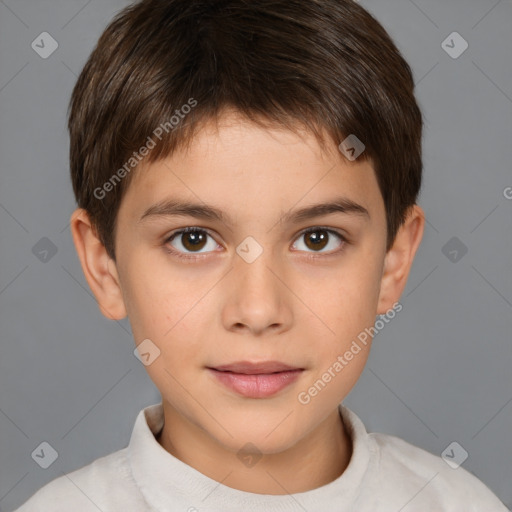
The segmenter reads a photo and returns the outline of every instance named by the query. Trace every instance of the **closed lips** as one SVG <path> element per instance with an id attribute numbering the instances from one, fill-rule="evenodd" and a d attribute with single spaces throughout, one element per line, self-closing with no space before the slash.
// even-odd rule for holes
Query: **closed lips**
<path id="1" fill-rule="evenodd" d="M 250 375 L 263 374 L 269 374 L 293 371 L 299 371 L 304 369 L 302 368 L 292 366 L 276 361 L 271 361 L 256 363 L 245 362 L 239 362 L 223 365 L 213 367 L 209 367 L 210 369 L 223 372 L 227 372 Z"/>

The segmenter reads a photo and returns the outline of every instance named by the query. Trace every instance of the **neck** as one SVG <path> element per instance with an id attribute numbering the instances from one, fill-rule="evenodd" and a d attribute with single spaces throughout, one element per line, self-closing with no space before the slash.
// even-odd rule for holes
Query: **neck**
<path id="1" fill-rule="evenodd" d="M 269 454 L 263 454 L 256 464 L 247 467 L 242 464 L 236 453 L 219 443 L 196 425 L 183 421 L 182 417 L 172 410 L 166 409 L 164 404 L 165 423 L 162 430 L 156 439 L 164 449 L 180 460 L 208 477 L 229 487 L 243 491 L 260 494 L 282 495 L 304 492 L 326 485 L 340 476 L 348 465 L 352 452 L 352 444 L 337 408 L 314 430 L 309 433 L 293 446 L 281 452 Z"/>

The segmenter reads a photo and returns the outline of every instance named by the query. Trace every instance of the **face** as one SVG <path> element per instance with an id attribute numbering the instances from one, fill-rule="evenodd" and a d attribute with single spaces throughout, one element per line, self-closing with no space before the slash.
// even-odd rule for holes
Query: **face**
<path id="1" fill-rule="evenodd" d="M 307 436 L 334 411 L 361 375 L 371 342 L 353 344 L 364 330 L 374 324 L 376 314 L 390 309 L 397 297 L 383 292 L 386 251 L 386 222 L 384 205 L 371 163 L 346 160 L 333 143 L 330 151 L 321 150 L 312 134 L 299 135 L 280 129 L 265 130 L 232 114 L 223 117 L 217 129 L 208 124 L 196 135 L 191 147 L 137 171 L 117 214 L 116 263 L 109 266 L 120 286 L 123 305 L 131 323 L 136 345 L 146 340 L 152 362 L 145 368 L 161 393 L 166 413 L 196 427 L 206 436 L 233 452 L 250 440 L 262 453 L 275 453 L 288 448 Z M 234 372 L 220 371 L 223 366 L 242 362 L 263 366 L 231 368 Z M 269 361 L 282 363 L 292 370 L 269 374 L 283 368 L 263 365 Z M 196 209 L 176 208 L 178 203 L 194 203 Z M 329 204 L 338 206 L 309 211 L 313 206 Z"/>

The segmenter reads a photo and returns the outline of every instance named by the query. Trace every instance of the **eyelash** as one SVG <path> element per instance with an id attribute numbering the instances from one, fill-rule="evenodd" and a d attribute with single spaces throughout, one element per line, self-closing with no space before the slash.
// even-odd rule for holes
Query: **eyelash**
<path id="1" fill-rule="evenodd" d="M 197 227 L 189 227 L 175 231 L 164 240 L 164 247 L 166 252 L 187 262 L 194 262 L 202 259 L 209 254 L 191 256 L 169 247 L 168 245 L 175 237 L 185 233 L 205 233 L 211 237 L 214 238 L 212 234 L 206 229 Z M 296 240 L 305 235 L 319 231 L 324 231 L 339 238 L 342 243 L 340 248 L 332 252 L 326 254 L 322 253 L 315 254 L 315 253 L 305 256 L 306 259 L 314 260 L 320 258 L 324 258 L 337 255 L 341 253 L 349 242 L 346 237 L 337 231 L 326 227 L 316 226 L 315 227 L 309 228 L 299 233 L 295 240 Z"/>

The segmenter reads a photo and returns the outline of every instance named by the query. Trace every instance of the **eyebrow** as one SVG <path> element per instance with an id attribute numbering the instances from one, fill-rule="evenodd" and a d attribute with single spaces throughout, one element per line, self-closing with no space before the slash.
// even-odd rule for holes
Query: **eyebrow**
<path id="1" fill-rule="evenodd" d="M 138 221 L 140 222 L 148 218 L 162 216 L 189 216 L 199 219 L 210 220 L 214 220 L 222 222 L 232 222 L 227 214 L 214 206 L 173 199 L 168 199 L 157 203 L 146 209 Z M 288 212 L 282 215 L 281 222 L 290 224 L 294 224 L 317 217 L 335 213 L 350 214 L 370 218 L 368 210 L 361 205 L 347 198 L 340 197 L 331 201 L 308 206 Z"/>

